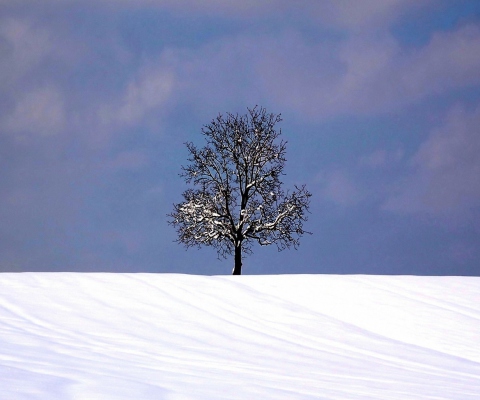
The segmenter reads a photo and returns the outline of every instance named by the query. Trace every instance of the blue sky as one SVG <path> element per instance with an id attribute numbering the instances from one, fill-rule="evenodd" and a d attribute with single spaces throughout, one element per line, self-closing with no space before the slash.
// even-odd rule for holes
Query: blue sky
<path id="1" fill-rule="evenodd" d="M 258 248 L 244 260 L 244 274 L 299 273 L 351 273 L 449 275 L 480 275 L 480 2 L 430 0 L 296 1 L 138 0 L 56 1 L 2 0 L 0 8 L 0 271 L 91 271 L 217 274 L 230 273 L 234 260 L 218 260 L 212 248 L 186 250 L 175 242 L 175 232 L 165 217 L 186 187 L 178 174 L 188 155 L 183 142 L 202 143 L 200 129 L 220 112 L 244 112 L 257 104 L 283 116 L 282 133 L 288 142 L 285 187 L 304 182 L 313 194 L 310 219 L 306 226 L 314 235 L 304 237 L 299 249 L 278 253 L 275 248 Z"/>

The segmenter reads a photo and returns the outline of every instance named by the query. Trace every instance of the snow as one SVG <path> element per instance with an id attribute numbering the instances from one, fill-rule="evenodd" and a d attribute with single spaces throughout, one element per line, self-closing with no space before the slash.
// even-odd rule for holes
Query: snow
<path id="1" fill-rule="evenodd" d="M 162 399 L 173 400 L 196 399 L 447 399 L 480 399 L 480 277 L 452 277 L 298 275 L 214 277 L 169 274 L 3 273 L 0 277 L 0 399 Z"/>

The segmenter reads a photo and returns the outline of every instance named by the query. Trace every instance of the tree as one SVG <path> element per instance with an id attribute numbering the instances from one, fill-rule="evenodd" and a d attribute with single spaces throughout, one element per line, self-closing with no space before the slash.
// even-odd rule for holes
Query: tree
<path id="1" fill-rule="evenodd" d="M 263 246 L 276 244 L 279 251 L 292 246 L 297 249 L 300 237 L 304 234 L 303 223 L 306 219 L 311 195 L 303 185 L 290 192 L 283 192 L 280 178 L 283 172 L 287 142 L 277 140 L 281 134 L 281 130 L 276 130 L 275 125 L 282 120 L 281 115 L 268 114 L 265 109 L 256 106 L 245 115 L 227 113 L 225 117 L 220 114 L 201 130 L 208 145 L 200 149 L 190 142 L 186 143 L 189 154 L 189 165 L 183 166 L 180 176 L 196 188 L 187 190 L 183 193 L 184 201 L 174 205 L 174 212 L 168 215 L 172 219 L 168 222 L 175 227 L 178 235 L 178 241 L 187 247 L 204 245 L 213 246 L 217 251 L 219 257 L 226 257 L 233 254 L 235 263 L 232 274 L 241 275 L 242 253 L 251 254 L 254 242 Z"/>

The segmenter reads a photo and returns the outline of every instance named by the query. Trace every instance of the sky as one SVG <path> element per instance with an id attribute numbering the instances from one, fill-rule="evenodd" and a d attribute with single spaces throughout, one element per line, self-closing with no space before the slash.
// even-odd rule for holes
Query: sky
<path id="1" fill-rule="evenodd" d="M 201 128 L 220 113 L 246 113 L 247 107 L 262 106 L 269 112 L 282 114 L 282 137 L 288 141 L 284 188 L 304 183 L 313 195 L 306 229 L 314 233 L 303 237 L 299 249 L 279 252 L 273 247 L 257 247 L 244 261 L 244 274 L 308 273 L 353 274 L 480 275 L 480 2 L 474 0 L 261 1 L 77 0 L 0 0 L 0 271 L 170 272 L 198 274 L 230 274 L 234 259 L 218 260 L 213 248 L 188 249 L 175 242 L 175 230 L 167 224 L 167 215 L 187 187 L 178 174 L 187 161 L 186 140 L 202 145 Z"/>

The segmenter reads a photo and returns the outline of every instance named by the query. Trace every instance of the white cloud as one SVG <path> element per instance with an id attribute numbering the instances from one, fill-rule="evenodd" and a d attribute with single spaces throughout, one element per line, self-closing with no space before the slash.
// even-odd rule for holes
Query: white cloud
<path id="1" fill-rule="evenodd" d="M 470 85 L 480 84 L 480 26 L 470 25 L 451 32 L 436 33 L 427 45 L 414 51 L 402 47 L 391 37 L 386 34 L 381 38 L 369 36 L 356 36 L 339 43 L 308 44 L 298 35 L 290 33 L 278 40 L 269 44 L 258 67 L 260 78 L 265 91 L 279 104 L 315 118 L 331 115 L 348 113 L 361 114 L 372 114 L 390 111 L 423 100 L 429 96 L 447 93 L 453 89 L 460 89 Z"/>
<path id="2" fill-rule="evenodd" d="M 23 95 L 17 102 L 12 113 L 6 116 L 4 120 L 3 126 L 6 131 L 12 133 L 18 138 L 23 139 L 29 135 L 35 135 L 48 136 L 58 134 L 64 127 L 66 120 L 64 101 L 62 96 L 58 90 L 54 86 L 48 85 L 34 90 Z"/>
<path id="3" fill-rule="evenodd" d="M 264 0 L 260 2 L 256 0 L 230 1 L 220 0 L 205 0 L 201 1 L 195 0 L 43 0 L 44 4 L 54 4 L 57 6 L 73 5 L 78 4 L 100 7 L 108 7 L 112 9 L 127 8 L 132 9 L 145 7 L 172 10 L 183 13 L 204 13 L 220 15 L 239 16 L 251 15 L 255 12 L 268 13 L 274 12 L 278 7 L 287 8 L 293 7 L 288 0 Z M 35 0 L 0 0 L 0 5 L 19 6 L 27 6 L 35 2 Z"/>
<path id="4" fill-rule="evenodd" d="M 105 126 L 132 125 L 139 122 L 150 112 L 160 107 L 167 101 L 173 90 L 174 84 L 174 74 L 162 68 L 157 68 L 144 71 L 127 84 L 120 101 L 113 101 L 100 107 L 98 113 L 98 117 L 101 124 Z"/>
<path id="5" fill-rule="evenodd" d="M 424 212 L 436 214 L 449 213 L 461 213 L 480 206 L 480 106 L 472 111 L 468 111 L 461 107 L 457 107 L 449 113 L 443 126 L 433 131 L 410 161 L 411 175 L 399 185 L 395 194 L 388 199 L 384 207 L 388 210 L 405 213 Z"/>
<path id="6" fill-rule="evenodd" d="M 362 195 L 357 187 L 350 177 L 346 173 L 345 171 L 339 170 L 332 170 L 332 171 L 321 173 L 317 176 L 316 180 L 321 186 L 321 196 L 326 199 L 338 205 L 345 206 L 350 206 L 358 203 L 362 199 Z"/>
<path id="7" fill-rule="evenodd" d="M 184 101 L 195 103 L 195 107 L 218 106 L 229 108 L 231 103 L 240 104 L 255 102 L 265 102 L 277 105 L 283 110 L 290 109 L 315 119 L 338 114 L 375 114 L 394 110 L 438 94 L 480 83 L 480 54 L 477 50 L 480 46 L 480 26 L 470 25 L 451 32 L 436 33 L 427 45 L 415 50 L 404 48 L 392 37 L 387 34 L 383 36 L 359 35 L 341 40 L 324 41 L 320 43 L 307 42 L 303 36 L 291 29 L 276 35 L 247 35 L 223 38 L 193 49 L 187 48 L 171 48 L 163 52 L 157 67 L 141 72 L 138 77 L 127 86 L 121 100 L 100 108 L 98 115 L 105 124 L 116 123 L 130 124 L 143 118 L 150 110 L 163 103 L 175 89 L 176 96 Z"/>
<path id="8" fill-rule="evenodd" d="M 318 6 L 319 15 L 324 21 L 355 30 L 360 29 L 369 29 L 386 26 L 390 22 L 409 10 L 424 6 L 432 2 L 428 0 L 421 2 L 414 0 L 364 0 L 360 1 L 352 0 L 335 0 L 337 1 L 317 2 Z"/>
<path id="9" fill-rule="evenodd" d="M 35 28 L 32 23 L 26 20 L 13 18 L 5 18 L 0 20 L 0 86 L 12 85 L 18 79 L 38 66 L 42 59 L 52 52 L 53 46 L 53 42 L 48 31 L 44 29 Z"/>
<path id="10" fill-rule="evenodd" d="M 399 148 L 394 151 L 388 151 L 384 149 L 380 149 L 373 152 L 360 158 L 359 163 L 360 166 L 365 166 L 370 168 L 377 169 L 381 168 L 384 169 L 397 164 L 401 161 L 404 155 L 403 149 Z"/>
<path id="11" fill-rule="evenodd" d="M 420 2 L 415 0 L 364 0 L 360 1 L 354 0 L 304 0 L 300 3 L 287 0 L 265 0 L 261 1 L 253 0 L 234 1 L 216 0 L 78 0 L 44 0 L 43 3 L 49 3 L 57 5 L 71 5 L 77 3 L 93 5 L 98 7 L 125 8 L 152 8 L 172 10 L 185 14 L 191 13 L 220 15 L 240 18 L 270 15 L 278 13 L 300 13 L 323 23 L 349 29 L 368 28 L 374 28 L 379 25 L 383 26 L 387 23 L 397 18 L 407 11 L 434 4 L 433 0 L 424 0 Z M 35 2 L 31 0 L 0 0 L 0 4 L 14 6 L 24 6 Z"/>
<path id="12" fill-rule="evenodd" d="M 276 103 L 284 110 L 288 108 L 313 118 L 347 113 L 368 114 L 391 111 L 433 95 L 480 82 L 480 26 L 473 25 L 450 32 L 436 33 L 427 45 L 414 51 L 403 48 L 386 32 L 382 35 L 369 35 L 369 27 L 384 21 L 392 21 L 398 14 L 416 8 L 418 3 L 409 0 L 362 1 L 325 2 L 307 1 L 299 12 L 305 14 L 310 9 L 309 18 L 322 18 L 333 21 L 340 26 L 363 27 L 363 35 L 353 35 L 343 40 L 329 40 L 316 43 L 306 41 L 304 37 L 292 30 L 273 36 L 229 36 L 194 49 L 172 49 L 165 51 L 161 62 L 170 68 L 156 67 L 144 70 L 131 82 L 127 84 L 119 100 L 111 100 L 97 107 L 98 102 L 93 100 L 96 117 L 104 127 L 130 126 L 142 120 L 149 112 L 165 103 L 175 88 L 181 90 L 183 99 L 194 100 L 202 107 L 205 102 L 226 105 L 233 98 L 243 101 L 264 101 Z M 8 62 L 11 70 L 19 69 L 15 65 L 34 65 L 27 59 L 38 60 L 52 46 L 51 36 L 44 31 L 34 31 L 28 23 L 16 21 L 4 29 L 17 45 L 16 62 Z M 274 1 L 270 3 L 209 1 L 199 3 L 188 1 L 124 1 L 110 3 L 133 6 L 151 6 L 184 9 L 209 9 L 234 13 L 238 11 L 277 7 L 284 12 L 294 7 L 290 2 Z"/>
<path id="13" fill-rule="evenodd" d="M 418 97 L 426 95 L 440 93 L 448 89 L 461 87 L 467 85 L 480 83 L 480 50 L 480 25 L 469 25 L 452 32 L 436 32 L 427 46 L 408 56 L 402 64 L 403 69 L 397 73 L 399 80 L 399 85 L 405 87 L 406 94 L 413 97 Z"/>

